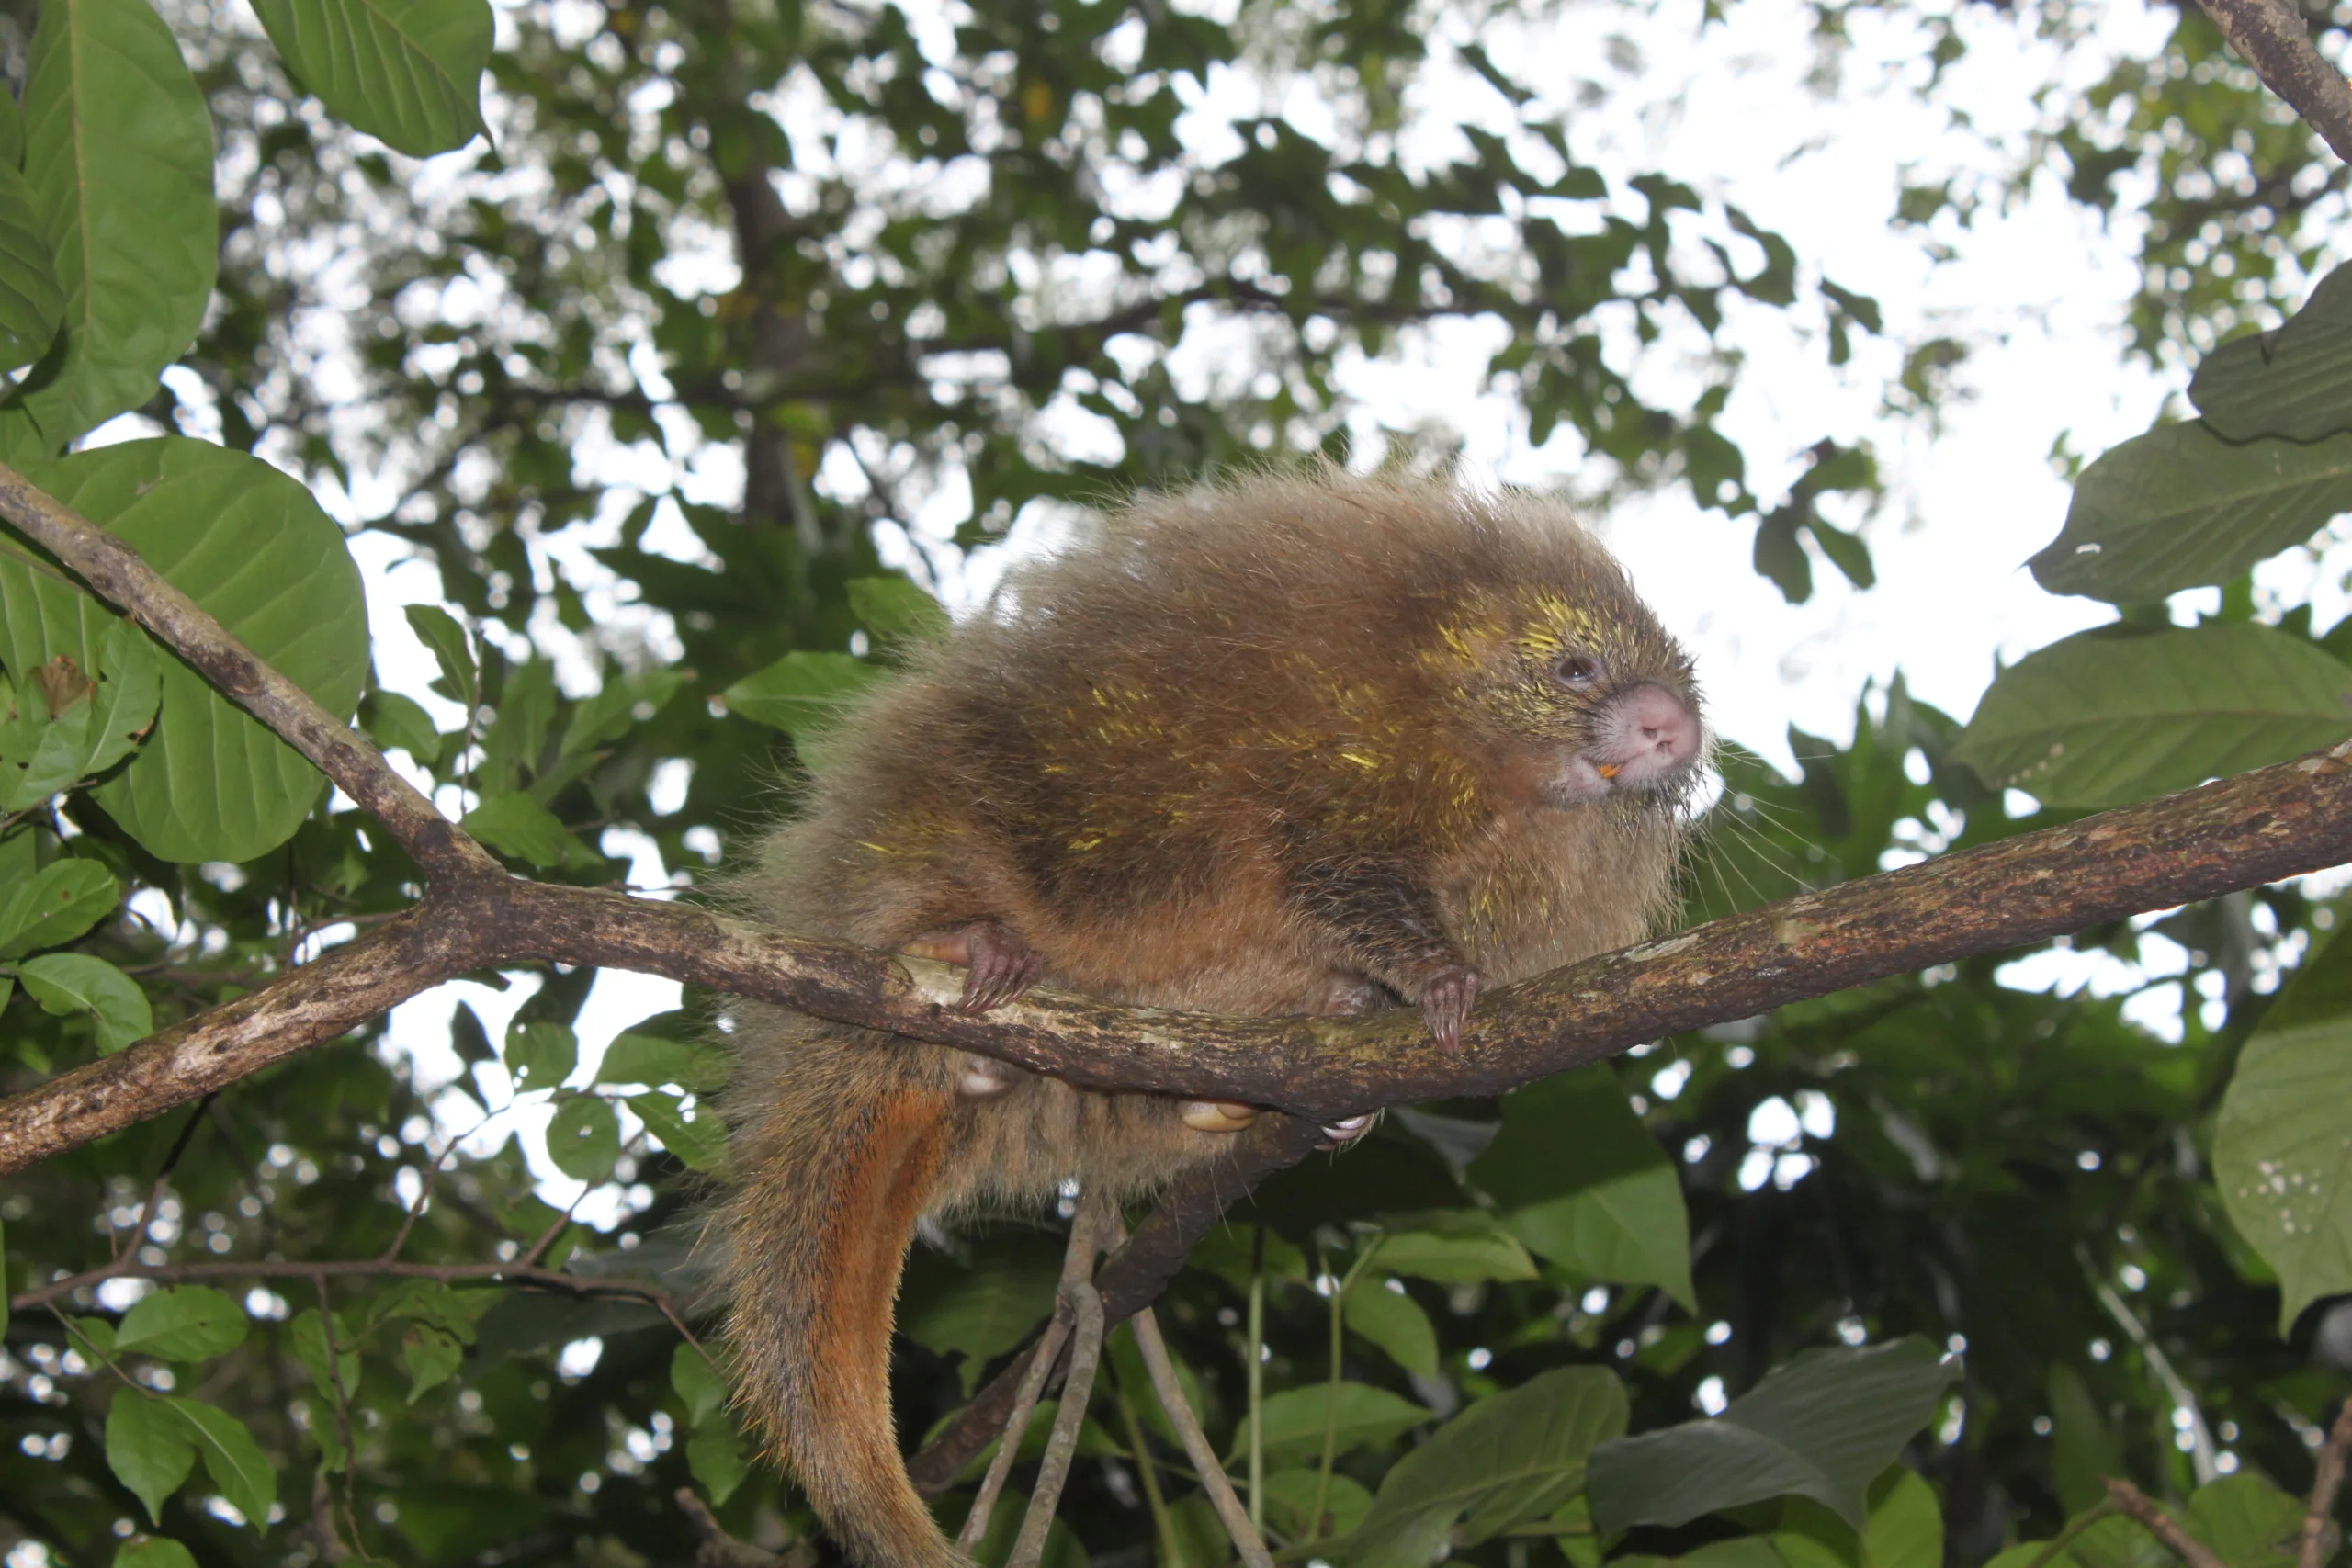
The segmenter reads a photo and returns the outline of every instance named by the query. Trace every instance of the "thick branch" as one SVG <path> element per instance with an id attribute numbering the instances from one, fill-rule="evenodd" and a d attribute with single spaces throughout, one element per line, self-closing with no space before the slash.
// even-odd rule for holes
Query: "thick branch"
<path id="1" fill-rule="evenodd" d="M 944 966 L 764 933 L 691 907 L 512 880 L 466 884 L 256 993 L 0 1104 L 0 1175 L 141 1120 L 342 1032 L 449 976 L 492 964 L 548 961 L 637 970 L 1007 1060 L 1091 1088 L 1159 1090 L 1265 1104 L 1324 1122 L 1392 1103 L 1447 1095 L 1498 1093 L 1673 1032 L 1762 1013 L 1785 1003 L 2352 861 L 2352 741 L 2323 752 L 2178 795 L 1809 894 L 1566 968 L 1497 993 L 1474 1015 L 1456 1050 L 1437 1049 L 1414 1013 L 1399 1010 L 1365 1020 L 1215 1018 L 1041 993 L 978 1019 L 953 1010 L 959 976 Z"/>
<path id="2" fill-rule="evenodd" d="M 436 811 L 428 800 L 390 768 L 378 750 L 255 654 L 120 540 L 49 496 L 12 468 L 0 463 L 0 514 L 82 579 L 98 596 L 124 611 L 196 669 L 210 684 L 268 727 L 390 829 L 428 875 L 501 875 L 496 861 Z"/>
<path id="3" fill-rule="evenodd" d="M 2265 85 L 2293 107 L 2343 161 L 2352 164 L 2352 85 L 2317 51 L 2300 7 L 2290 0 L 2199 0 L 2237 54 L 2253 67 Z"/>

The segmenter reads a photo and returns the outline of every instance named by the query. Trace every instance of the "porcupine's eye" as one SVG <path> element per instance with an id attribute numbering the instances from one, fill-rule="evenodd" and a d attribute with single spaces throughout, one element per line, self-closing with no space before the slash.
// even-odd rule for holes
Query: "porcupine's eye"
<path id="1" fill-rule="evenodd" d="M 1554 677 L 1560 684 L 1569 689 L 1580 691 L 1590 687 L 1600 679 L 1601 668 L 1599 660 L 1587 654 L 1578 653 L 1567 656 L 1555 668 Z"/>

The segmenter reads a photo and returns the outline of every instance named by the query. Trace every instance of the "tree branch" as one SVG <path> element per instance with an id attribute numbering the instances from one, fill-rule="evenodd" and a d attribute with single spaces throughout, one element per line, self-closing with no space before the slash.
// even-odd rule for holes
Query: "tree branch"
<path id="1" fill-rule="evenodd" d="M 2290 763 L 1790 899 L 1562 969 L 1498 992 L 1475 1014 L 1454 1051 L 1433 1045 L 1415 1013 L 1401 1009 L 1363 1020 L 1227 1018 L 1146 1010 L 1042 992 L 977 1019 L 955 1010 L 961 975 L 942 964 L 771 934 L 688 906 L 504 878 L 435 888 L 422 905 L 263 988 L 0 1103 L 0 1175 L 187 1101 L 359 1025 L 435 983 L 484 966 L 544 961 L 636 970 L 1005 1060 L 1090 1088 L 1152 1090 L 1274 1106 L 1323 1122 L 1391 1103 L 1450 1095 L 1496 1094 L 1654 1039 L 1886 977 L 2326 868 L 2352 859 L 2352 741 Z"/>
<path id="2" fill-rule="evenodd" d="M 2290 0 L 2199 0 L 2201 6 L 2221 29 L 2236 53 L 2324 140 L 2339 159 L 2352 164 L 2352 85 L 2317 51 L 2301 9 Z"/>

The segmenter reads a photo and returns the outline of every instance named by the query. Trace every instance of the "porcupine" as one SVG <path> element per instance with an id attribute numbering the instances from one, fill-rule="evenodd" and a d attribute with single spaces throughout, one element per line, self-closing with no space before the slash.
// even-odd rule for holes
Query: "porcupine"
<path id="1" fill-rule="evenodd" d="M 1563 502 L 1523 492 L 1485 492 L 1447 478 L 1355 477 L 1323 468 L 1136 499 L 1069 549 L 1012 575 L 1000 604 L 937 638 L 828 736 L 800 815 L 775 833 L 739 897 L 778 930 L 968 964 L 963 1007 L 985 1011 L 1036 984 L 1134 1004 L 1235 1015 L 1349 1014 L 1392 1000 L 1418 1003 L 1440 1043 L 1453 1043 L 1478 991 L 1643 939 L 1663 916 L 1704 741 L 1690 660 Z M 949 1568 L 962 1562 L 908 1481 L 892 1427 L 888 1380 L 893 1303 L 906 1250 L 921 1218 L 1041 1204 L 1069 1179 L 1123 1199 L 1148 1194 L 1223 1148 L 1249 1107 L 1081 1089 L 979 1056 L 753 1005 L 738 1013 L 736 1077 L 726 1097 L 737 1186 L 718 1215 L 740 1401 L 849 1555 L 872 1568 Z"/>

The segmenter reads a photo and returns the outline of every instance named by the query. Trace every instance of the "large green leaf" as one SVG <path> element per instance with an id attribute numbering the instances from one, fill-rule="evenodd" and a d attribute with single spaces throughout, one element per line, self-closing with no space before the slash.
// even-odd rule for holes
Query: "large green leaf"
<path id="1" fill-rule="evenodd" d="M 1992 784 L 2016 786 L 2052 805 L 2089 807 L 2125 803 L 2299 755 L 2352 734 L 2352 669 L 2289 634 L 2255 625 L 2211 624 L 2191 630 L 2173 628 L 2135 635 L 2103 630 L 2075 635 L 2035 652 L 1997 676 L 1951 754 Z"/>
<path id="2" fill-rule="evenodd" d="M 486 130 L 479 107 L 480 79 L 492 53 L 494 20 L 485 0 L 255 0 L 254 10 L 292 73 L 340 118 L 403 152 L 421 157 L 458 148 Z"/>
<path id="3" fill-rule="evenodd" d="M 0 160 L 0 374 L 37 362 L 48 350 L 63 318 L 66 302 L 58 279 L 53 251 L 37 210 L 32 188 L 12 161 Z"/>
<path id="4" fill-rule="evenodd" d="M 117 414 L 141 406 L 155 393 L 159 373 L 180 355 L 200 328 L 215 278 L 219 239 L 212 176 L 214 148 L 209 114 L 169 28 L 147 0 L 46 0 L 31 44 L 25 97 L 26 175 L 64 300 L 65 349 L 58 367 L 22 396 L 52 451 Z"/>
<path id="5" fill-rule="evenodd" d="M 196 1560 L 187 1548 L 176 1541 L 164 1538 L 148 1537 L 128 1544 L 112 1559 L 112 1568 L 197 1568 Z"/>
<path id="6" fill-rule="evenodd" d="M 340 532 L 301 485 L 254 457 L 188 439 L 169 437 L 106 447 L 37 466 L 29 478 L 129 544 L 259 656 L 339 716 L 353 712 L 366 672 L 369 644 L 361 584 Z M 156 731 L 125 768 L 96 791 L 100 805 L 152 854 L 175 862 L 247 861 L 284 843 L 323 792 L 326 782 L 306 761 L 178 660 L 165 660 Z M 23 671 L 62 654 L 93 668 L 93 651 L 119 617 L 62 579 L 0 553 L 0 663 Z"/>
<path id="7" fill-rule="evenodd" d="M 2225 439 L 2242 442 L 2270 435 L 2305 443 L 2352 430 L 2352 268 L 2339 267 L 2320 281 L 2304 305 L 2280 329 L 2236 338 L 2217 347 L 2200 361 L 2188 393 L 2208 424 Z"/>
<path id="8" fill-rule="evenodd" d="M 910 1283 L 899 1327 L 911 1340 L 941 1355 L 960 1354 L 966 1388 L 973 1387 L 988 1362 L 1023 1341 L 1053 1307 L 1059 1275 L 1058 1247 L 1041 1237 L 994 1240 L 965 1269 L 933 1255 L 911 1260 Z"/>
<path id="9" fill-rule="evenodd" d="M 1634 1111 L 1611 1069 L 1599 1065 L 1541 1081 L 1515 1092 L 1504 1100 L 1502 1131 L 1470 1168 L 1471 1179 L 1510 1207 L 1503 1227 L 1531 1250 L 1592 1280 L 1661 1286 L 1689 1309 L 1695 1307 L 1690 1271 L 1688 1213 L 1676 1168 Z"/>
<path id="10" fill-rule="evenodd" d="M 1320 1455 L 1328 1428 L 1333 1432 L 1337 1452 L 1385 1444 L 1433 1418 L 1433 1412 L 1386 1390 L 1343 1380 L 1287 1390 L 1266 1396 L 1261 1408 L 1261 1443 L 1269 1461 L 1303 1461 Z M 1246 1420 L 1238 1424 L 1228 1463 L 1238 1463 L 1246 1450 L 1250 1427 Z"/>
<path id="11" fill-rule="evenodd" d="M 1859 1530 L 1867 1522 L 1867 1491 L 1908 1439 L 1932 1418 L 1960 1368 L 1928 1340 L 1913 1335 L 1877 1348 L 1809 1351 L 1772 1372 L 1717 1416 L 1604 1444 L 1591 1455 L 1590 1493 L 1596 1523 L 1605 1531 L 1644 1524 L 1679 1525 L 1712 1512 L 1780 1496 L 1805 1496 L 1828 1506 Z"/>
<path id="12" fill-rule="evenodd" d="M 1541 1374 L 1516 1389 L 1481 1401 L 1443 1427 L 1391 1467 L 1345 1558 L 1351 1568 L 1420 1568 L 1443 1557 L 1459 1521 L 1461 1545 L 1475 1545 L 1511 1527 L 1552 1512 L 1582 1489 L 1589 1458 L 1598 1445 L 1623 1432 L 1627 1418 L 1626 1394 L 1615 1376 L 1601 1368 L 1566 1368 Z"/>
<path id="13" fill-rule="evenodd" d="M 820 728 L 837 718 L 850 702 L 885 674 L 879 668 L 845 654 L 794 651 L 739 681 L 721 695 L 729 708 L 746 717 L 796 734 Z"/>
<path id="14" fill-rule="evenodd" d="M 2038 581 L 2052 592 L 2079 594 L 2117 604 L 2154 603 L 2182 588 L 2231 581 L 2257 562 L 2308 539 L 2335 515 L 2352 508 L 2352 434 L 2305 445 L 2271 438 L 2233 446 L 2199 423 L 2162 426 L 2109 450 L 2079 476 L 2063 533 L 2030 562 Z"/>
<path id="15" fill-rule="evenodd" d="M 249 1327 L 246 1315 L 235 1302 L 219 1291 L 200 1286 L 180 1286 L 153 1292 L 133 1305 L 119 1325 L 115 1348 L 118 1353 L 140 1353 L 179 1361 L 197 1361 L 227 1352 L 243 1342 Z"/>
<path id="16" fill-rule="evenodd" d="M 1408 1295 L 1377 1281 L 1365 1280 L 1350 1290 L 1342 1311 L 1347 1329 L 1378 1347 L 1405 1370 L 1429 1378 L 1437 1375 L 1439 1348 L 1434 1328 L 1424 1310 Z"/>
<path id="17" fill-rule="evenodd" d="M 209 1479 L 221 1494 L 258 1532 L 269 1529 L 268 1513 L 277 1495 L 277 1475 L 243 1420 L 213 1405 L 191 1398 L 173 1398 L 164 1403 L 192 1429 L 196 1450 L 203 1458 Z"/>
<path id="18" fill-rule="evenodd" d="M 2281 1332 L 2316 1298 L 2352 1291 L 2352 1145 L 2344 1108 L 2352 1102 L 2352 1020 L 2340 1017 L 2256 1032 L 2245 1043 L 2222 1101 L 2213 1141 L 2214 1175 L 2225 1207 L 2236 1228 L 2279 1276 Z"/>
<path id="19" fill-rule="evenodd" d="M 161 1506 L 186 1480 L 194 1464 L 197 1450 L 195 1433 L 171 1412 L 165 1402 L 128 1385 L 117 1391 L 108 1408 L 105 1438 L 107 1462 L 116 1476 L 145 1505 L 151 1521 L 159 1520 Z"/>

